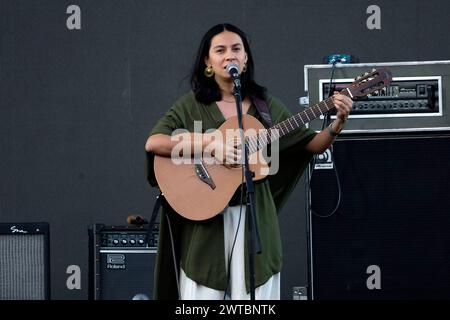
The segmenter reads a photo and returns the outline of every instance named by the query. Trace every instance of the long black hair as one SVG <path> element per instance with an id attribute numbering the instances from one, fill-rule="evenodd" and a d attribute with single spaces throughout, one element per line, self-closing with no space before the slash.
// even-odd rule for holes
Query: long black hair
<path id="1" fill-rule="evenodd" d="M 255 96 L 261 99 L 266 99 L 266 88 L 259 85 L 254 81 L 254 66 L 252 54 L 245 33 L 235 26 L 227 23 L 223 23 L 214 26 L 206 32 L 201 41 L 197 53 L 194 66 L 191 75 L 191 87 L 197 100 L 202 103 L 207 104 L 221 100 L 222 96 L 219 87 L 213 77 L 208 78 L 204 74 L 205 66 L 204 58 L 208 56 L 212 38 L 216 35 L 224 31 L 229 31 L 237 34 L 241 37 L 247 57 L 246 71 L 241 74 L 241 94 L 243 99 L 248 96 Z"/>

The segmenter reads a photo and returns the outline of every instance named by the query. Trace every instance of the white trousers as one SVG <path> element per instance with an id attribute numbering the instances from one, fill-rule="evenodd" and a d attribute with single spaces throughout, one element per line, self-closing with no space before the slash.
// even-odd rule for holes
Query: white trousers
<path id="1" fill-rule="evenodd" d="M 245 263 L 244 249 L 247 244 L 245 242 L 245 206 L 241 208 L 240 206 L 227 207 L 223 212 L 224 224 L 224 238 L 226 267 L 230 274 L 230 280 L 227 294 L 224 298 L 224 291 L 216 290 L 197 283 L 188 277 L 182 269 L 180 273 L 180 292 L 182 300 L 250 300 L 250 293 L 247 294 L 244 269 Z M 267 282 L 255 289 L 255 300 L 280 300 L 280 273 L 276 273 Z M 231 262 L 230 267 L 227 266 L 231 255 Z M 236 236 L 236 242 L 233 250 L 233 243 Z"/>

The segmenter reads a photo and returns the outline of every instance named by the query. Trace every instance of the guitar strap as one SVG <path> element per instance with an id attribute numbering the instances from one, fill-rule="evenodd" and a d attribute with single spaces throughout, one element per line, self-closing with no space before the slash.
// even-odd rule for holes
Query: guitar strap
<path id="1" fill-rule="evenodd" d="M 270 115 L 269 109 L 267 105 L 266 101 L 263 100 L 255 96 L 252 96 L 251 99 L 256 108 L 257 108 L 258 112 L 266 125 L 269 127 L 273 127 L 272 119 Z"/>

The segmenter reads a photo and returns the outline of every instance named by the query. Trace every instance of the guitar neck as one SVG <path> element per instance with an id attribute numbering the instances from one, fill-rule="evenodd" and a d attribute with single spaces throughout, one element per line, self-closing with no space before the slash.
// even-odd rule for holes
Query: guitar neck
<path id="1" fill-rule="evenodd" d="M 247 138 L 246 141 L 250 155 L 251 154 L 263 148 L 269 144 L 290 133 L 322 115 L 335 107 L 331 97 L 309 107 L 285 120 L 280 122 L 268 129 L 261 132 L 257 135 Z M 344 89 L 339 93 L 349 96 L 348 90 Z"/>

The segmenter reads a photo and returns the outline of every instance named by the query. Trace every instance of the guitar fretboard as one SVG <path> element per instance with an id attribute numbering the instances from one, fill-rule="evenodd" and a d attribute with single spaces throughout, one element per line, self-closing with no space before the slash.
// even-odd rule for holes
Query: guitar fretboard
<path id="1" fill-rule="evenodd" d="M 246 143 L 250 154 L 251 154 L 263 148 L 272 142 L 287 134 L 297 129 L 322 115 L 333 108 L 334 108 L 334 105 L 331 97 L 330 97 L 292 116 L 285 120 L 280 122 L 268 129 L 260 131 L 257 135 L 246 138 Z M 340 93 L 349 96 L 348 92 L 344 88 Z"/>

